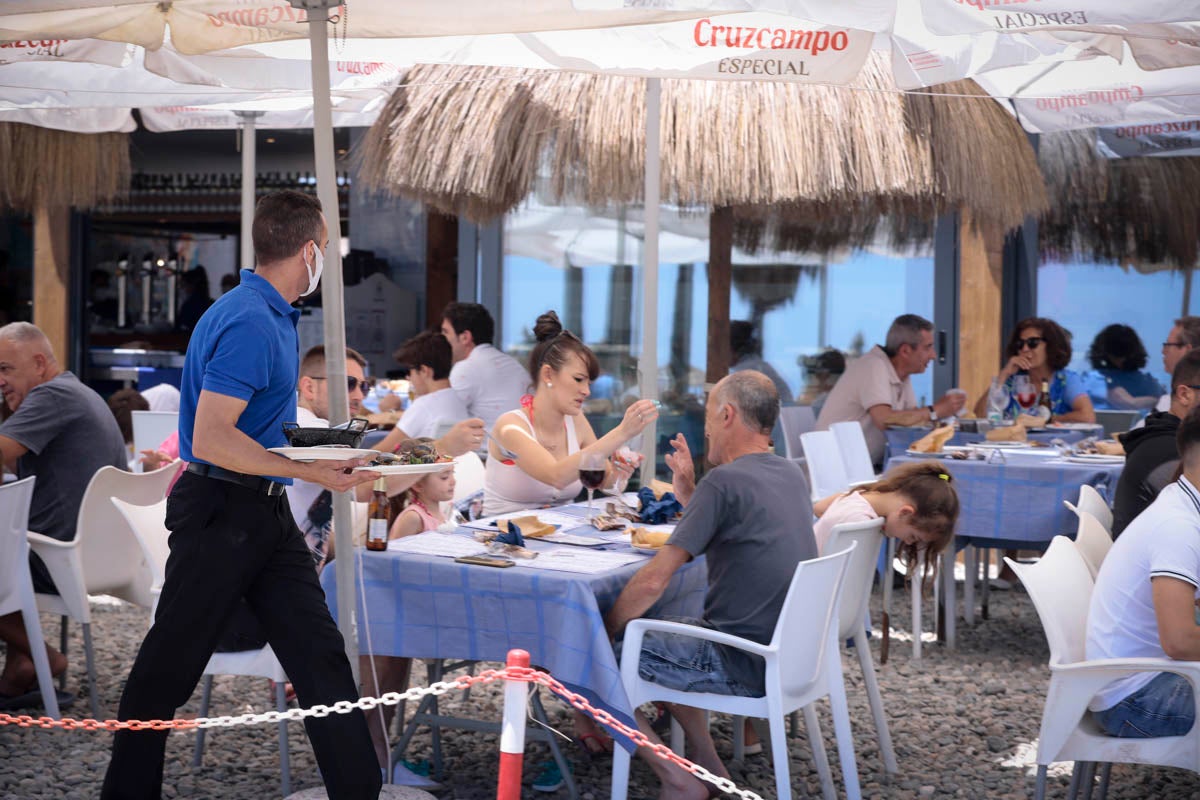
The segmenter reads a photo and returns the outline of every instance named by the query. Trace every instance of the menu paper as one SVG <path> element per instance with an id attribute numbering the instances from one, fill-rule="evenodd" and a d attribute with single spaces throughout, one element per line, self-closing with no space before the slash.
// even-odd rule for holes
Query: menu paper
<path id="1" fill-rule="evenodd" d="M 538 558 L 528 561 L 519 562 L 518 565 L 541 570 L 548 570 L 577 573 L 594 574 L 610 571 L 632 563 L 642 562 L 646 560 L 646 556 L 636 553 L 624 553 L 576 548 L 571 549 L 561 548 L 540 549 Z"/>
<path id="2" fill-rule="evenodd" d="M 402 537 L 388 542 L 388 551 L 412 554 L 453 558 L 479 554 L 486 551 L 486 546 L 468 537 L 431 531 L 411 536 Z"/>

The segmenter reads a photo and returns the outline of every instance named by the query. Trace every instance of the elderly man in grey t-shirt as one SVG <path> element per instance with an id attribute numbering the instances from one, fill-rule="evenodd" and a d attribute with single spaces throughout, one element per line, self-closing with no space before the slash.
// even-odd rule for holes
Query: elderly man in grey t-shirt
<path id="1" fill-rule="evenodd" d="M 44 333 L 32 324 L 20 322 L 0 327 L 0 393 L 13 414 L 0 425 L 0 461 L 21 479 L 36 476 L 29 517 L 29 529 L 66 542 L 74 538 L 77 516 L 85 489 L 96 471 L 107 464 L 124 469 L 128 458 L 120 429 L 103 399 L 69 372 L 62 370 Z M 28 642 L 19 612 L 0 616 L 0 639 L 6 643 L 6 663 L 0 678 L 0 709 L 15 708 L 38 702 L 32 695 L 36 682 Z M 31 554 L 30 563 L 35 592 L 57 593 L 43 562 Z M 66 656 L 48 647 L 52 674 L 58 675 L 67 668 Z"/>
<path id="2" fill-rule="evenodd" d="M 681 434 L 672 441 L 675 452 L 667 456 L 675 493 L 686 509 L 670 540 L 628 583 L 605 620 L 610 634 L 617 639 L 630 621 L 644 615 L 662 595 L 673 574 L 695 555 L 707 556 L 708 586 L 703 620 L 683 620 L 765 644 L 769 643 L 798 562 L 817 557 L 808 485 L 798 465 L 773 454 L 770 437 L 778 412 L 779 396 L 770 378 L 749 369 L 723 378 L 709 395 L 704 419 L 709 461 L 716 467 L 696 485 L 690 451 Z M 674 689 L 760 697 L 764 692 L 764 666 L 761 658 L 701 640 L 674 634 L 649 633 L 644 640 L 638 673 L 644 678 Z M 729 775 L 716 753 L 702 710 L 670 704 L 669 709 L 695 748 L 695 761 L 721 777 Z M 705 799 L 709 791 L 698 779 L 662 759 L 651 757 L 646 759 L 663 784 L 663 796 Z M 639 712 L 638 725 L 651 738 L 655 737 L 648 722 Z"/>

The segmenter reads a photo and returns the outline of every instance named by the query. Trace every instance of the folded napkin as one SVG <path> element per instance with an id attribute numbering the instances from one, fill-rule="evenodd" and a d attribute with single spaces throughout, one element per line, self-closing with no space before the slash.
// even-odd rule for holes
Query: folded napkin
<path id="1" fill-rule="evenodd" d="M 1006 441 L 1015 442 L 1025 442 L 1028 438 L 1025 426 L 1020 424 L 1016 424 L 1011 426 L 1006 426 L 993 428 L 986 433 L 986 440 L 990 442 L 1002 442 Z"/>
<path id="2" fill-rule="evenodd" d="M 641 527 L 636 527 L 631 532 L 631 543 L 636 546 L 642 547 L 659 548 L 666 544 L 672 534 L 667 531 L 651 531 Z"/>
<path id="3" fill-rule="evenodd" d="M 925 453 L 939 453 L 943 451 L 944 444 L 953 437 L 955 430 L 953 426 L 947 425 L 936 428 L 930 433 L 913 442 L 909 447 L 912 451 Z"/>
<path id="4" fill-rule="evenodd" d="M 541 521 L 535 516 L 527 516 L 514 518 L 501 522 L 500 526 L 510 532 L 515 532 L 521 536 L 531 538 L 539 538 L 550 535 L 556 531 L 556 526 Z M 504 543 L 523 545 L 523 542 L 509 542 Z"/>
<path id="5" fill-rule="evenodd" d="M 638 491 L 639 507 L 639 517 L 642 522 L 649 524 L 662 524 L 672 521 L 676 515 L 682 512 L 683 508 L 672 492 L 664 492 L 660 497 L 656 498 L 655 493 L 649 486 L 644 486 Z"/>
<path id="6" fill-rule="evenodd" d="M 525 541 L 518 526 L 511 526 L 507 532 L 497 534 L 493 540 L 494 542 L 521 547 L 525 547 Z"/>

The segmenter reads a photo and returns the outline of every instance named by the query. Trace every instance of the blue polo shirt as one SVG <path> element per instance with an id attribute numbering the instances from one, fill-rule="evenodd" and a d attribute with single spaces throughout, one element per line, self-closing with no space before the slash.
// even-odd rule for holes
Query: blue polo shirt
<path id="1" fill-rule="evenodd" d="M 187 350 L 181 386 L 179 432 L 180 457 L 187 462 L 210 463 L 193 456 L 195 417 L 200 392 L 204 390 L 244 400 L 247 404 L 236 424 L 237 428 L 266 448 L 287 445 L 281 424 L 295 419 L 299 361 L 299 344 L 296 326 L 300 312 L 292 307 L 267 280 L 249 270 L 241 270 L 241 284 L 219 298 L 203 315 L 194 329 Z M 293 483 L 291 478 L 266 476 L 285 485 Z"/>

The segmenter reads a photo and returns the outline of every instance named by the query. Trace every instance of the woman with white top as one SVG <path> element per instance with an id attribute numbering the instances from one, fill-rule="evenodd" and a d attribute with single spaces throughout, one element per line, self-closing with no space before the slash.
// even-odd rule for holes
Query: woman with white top
<path id="1" fill-rule="evenodd" d="M 624 443 L 640 433 L 658 414 L 654 401 L 640 400 L 629 406 L 620 425 L 598 439 L 581 409 L 590 392 L 590 385 L 600 372 L 596 356 L 578 337 L 563 328 L 556 314 L 551 310 L 538 318 L 534 331 L 537 342 L 530 355 L 529 371 L 536 390 L 521 399 L 521 408 L 500 415 L 492 433 L 494 441 L 490 443 L 484 483 L 484 514 L 489 516 L 568 502 L 578 495 L 582 488 L 579 476 L 581 453 L 596 453 L 607 459 Z"/>

